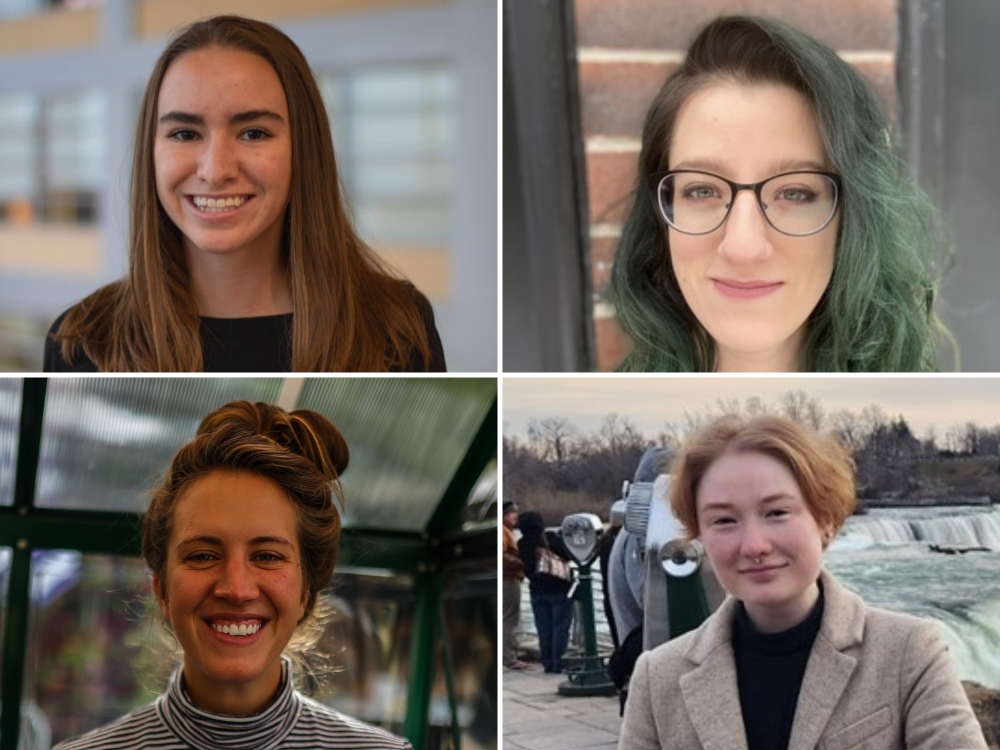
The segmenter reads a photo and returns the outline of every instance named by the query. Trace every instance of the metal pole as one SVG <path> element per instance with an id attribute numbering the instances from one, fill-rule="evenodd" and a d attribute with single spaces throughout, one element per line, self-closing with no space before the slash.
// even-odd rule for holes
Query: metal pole
<path id="1" fill-rule="evenodd" d="M 418 573 L 415 583 L 415 602 L 409 661 L 407 707 L 404 733 L 415 750 L 424 750 L 428 742 L 429 708 L 433 684 L 436 637 L 435 602 L 438 589 L 438 573 L 432 569 L 425 569 Z"/>

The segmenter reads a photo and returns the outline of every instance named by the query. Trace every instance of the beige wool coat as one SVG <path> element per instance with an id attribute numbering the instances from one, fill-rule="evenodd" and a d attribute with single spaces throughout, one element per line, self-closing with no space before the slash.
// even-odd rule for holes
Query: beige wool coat
<path id="1" fill-rule="evenodd" d="M 798 700 L 788 750 L 986 750 L 984 736 L 953 667 L 945 645 L 933 622 L 869 607 L 824 571 L 820 578 L 825 601 L 821 624 L 809 657 Z M 701 627 L 642 655 L 634 668 L 619 746 L 620 750 L 747 750 L 732 645 L 732 626 L 738 602 L 731 596 Z"/>

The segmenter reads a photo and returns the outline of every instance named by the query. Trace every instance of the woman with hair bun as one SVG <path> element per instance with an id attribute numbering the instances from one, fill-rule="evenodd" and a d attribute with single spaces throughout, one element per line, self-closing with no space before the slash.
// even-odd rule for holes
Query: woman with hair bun
<path id="1" fill-rule="evenodd" d="M 228 404 L 205 417 L 194 440 L 178 450 L 162 483 L 153 493 L 142 529 L 143 556 L 152 573 L 154 591 L 165 627 L 183 651 L 183 663 L 172 675 L 166 692 L 154 702 L 111 723 L 58 746 L 59 750 L 165 748 L 216 750 L 227 747 L 254 750 L 283 747 L 410 748 L 409 742 L 339 713 L 300 694 L 293 686 L 288 653 L 308 639 L 314 626 L 318 593 L 327 585 L 335 565 L 341 522 L 337 505 L 343 506 L 340 478 L 349 463 L 349 449 L 340 431 L 321 414 L 308 410 L 285 411 L 273 405 L 240 401 Z"/>
<path id="2" fill-rule="evenodd" d="M 355 232 L 343 194 L 326 109 L 310 66 L 298 46 L 274 25 L 238 16 L 219 16 L 196 22 L 178 32 L 156 62 L 140 105 L 130 185 L 129 274 L 89 295 L 56 319 L 45 342 L 44 370 L 58 372 L 327 372 L 444 371 L 446 362 L 429 301 L 410 283 L 391 270 Z"/>
<path id="3" fill-rule="evenodd" d="M 938 628 L 928 620 L 870 607 L 822 568 L 822 554 L 855 507 L 853 460 L 842 445 L 790 420 L 768 416 L 748 420 L 731 416 L 716 420 L 686 442 L 671 471 L 671 509 L 690 538 L 699 538 L 716 577 L 730 596 L 701 626 L 640 656 L 633 672 L 619 746 L 631 750 L 696 750 L 700 748 L 741 748 L 745 750 L 805 750 L 809 748 L 863 748 L 867 750 L 986 750 L 985 738 L 958 678 Z"/>
<path id="4" fill-rule="evenodd" d="M 610 298 L 633 347 L 620 368 L 627 371 L 708 372 L 901 372 L 934 370 L 940 334 L 947 335 L 933 311 L 944 244 L 936 210 L 917 185 L 892 140 L 877 98 L 862 76 L 832 50 L 799 31 L 772 19 L 737 16 L 716 18 L 695 38 L 682 65 L 668 78 L 650 106 L 643 129 L 636 196 L 623 228 L 610 283 Z"/>

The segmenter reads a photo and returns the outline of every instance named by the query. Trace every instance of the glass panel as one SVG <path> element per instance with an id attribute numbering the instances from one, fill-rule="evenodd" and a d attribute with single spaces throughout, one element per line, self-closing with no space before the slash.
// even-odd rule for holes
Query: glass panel
<path id="1" fill-rule="evenodd" d="M 496 396 L 496 379 L 366 378 L 362 379 L 313 379 L 306 382 L 298 406 L 313 409 L 329 417 L 345 436 L 351 452 L 351 461 L 342 481 L 346 501 L 345 526 L 415 531 L 425 528 Z"/>
<path id="2" fill-rule="evenodd" d="M 412 576 L 343 567 L 338 570 L 322 597 L 336 614 L 335 619 L 326 627 L 318 651 L 332 655 L 333 671 L 312 696 L 319 701 L 344 713 L 398 734 L 404 731 L 407 696 L 407 677 L 413 610 L 412 594 L 414 582 Z"/>
<path id="3" fill-rule="evenodd" d="M 41 97 L 35 93 L 0 95 L 0 219 L 15 222 L 26 222 L 34 218 L 38 208 L 37 201 L 41 191 L 38 169 L 40 158 L 39 124 L 41 119 Z"/>
<path id="4" fill-rule="evenodd" d="M 7 597 L 10 573 L 12 554 L 11 548 L 7 547 L 0 547 L 0 674 L 2 674 L 3 660 L 3 650 L 2 645 L 4 641 L 6 621 Z M 0 698 L 2 698 L 2 684 L 0 684 Z"/>
<path id="5" fill-rule="evenodd" d="M 393 66 L 372 66 L 319 74 L 320 85 L 330 117 L 341 170 L 361 232 L 377 244 L 447 244 L 450 240 L 453 219 L 454 137 L 455 79 L 450 67 L 439 62 Z"/>
<path id="6" fill-rule="evenodd" d="M 13 501 L 13 491 L 17 454 L 22 385 L 22 379 L 0 378 L 0 506 L 11 505 Z"/>
<path id="7" fill-rule="evenodd" d="M 457 706 L 457 715 L 463 747 L 497 748 L 497 665 L 498 661 L 497 638 L 498 607 L 497 600 L 497 565 L 495 558 L 475 565 L 445 572 L 442 604 Z M 438 645 L 435 678 L 429 711 L 430 731 L 429 747 L 452 747 L 451 709 L 447 687 L 443 649 Z"/>
<path id="8" fill-rule="evenodd" d="M 37 506 L 143 512 L 149 502 L 145 493 L 167 467 L 176 450 L 194 435 L 201 418 L 227 402 L 238 399 L 275 401 L 282 383 L 281 379 L 245 378 L 221 379 L 195 378 L 90 378 L 82 379 L 50 379 L 44 420 L 37 494 Z"/>
<path id="9" fill-rule="evenodd" d="M 144 640 L 154 626 L 142 613 L 151 612 L 142 603 L 150 597 L 150 579 L 140 559 L 105 555 L 84 555 L 71 551 L 37 550 L 32 553 L 31 601 L 29 611 L 29 642 L 27 651 L 24 689 L 26 721 L 35 737 L 34 747 L 42 748 L 81 734 L 109 722 L 149 702 L 163 687 L 156 682 L 151 653 Z"/>

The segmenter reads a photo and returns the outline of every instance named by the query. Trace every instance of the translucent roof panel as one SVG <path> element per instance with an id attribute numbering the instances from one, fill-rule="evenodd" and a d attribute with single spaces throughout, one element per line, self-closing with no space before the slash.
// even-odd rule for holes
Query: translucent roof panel
<path id="1" fill-rule="evenodd" d="M 193 437 L 203 416 L 233 399 L 275 401 L 283 381 L 276 378 L 167 378 L 55 378 L 48 380 L 36 499 L 36 506 L 112 511 L 143 512 L 149 502 L 146 493 L 166 468 L 177 449 Z"/>
<path id="2" fill-rule="evenodd" d="M 298 401 L 298 407 L 314 409 L 331 419 L 345 436 L 351 452 L 350 464 L 342 480 L 346 504 L 344 526 L 405 531 L 424 530 L 496 397 L 496 378 L 399 378 L 373 377 L 311 379 L 306 382 Z"/>
<path id="3" fill-rule="evenodd" d="M 0 506 L 13 504 L 13 492 L 17 455 L 17 448 L 20 420 L 22 382 L 20 379 L 0 378 Z"/>

